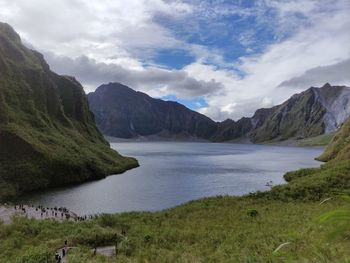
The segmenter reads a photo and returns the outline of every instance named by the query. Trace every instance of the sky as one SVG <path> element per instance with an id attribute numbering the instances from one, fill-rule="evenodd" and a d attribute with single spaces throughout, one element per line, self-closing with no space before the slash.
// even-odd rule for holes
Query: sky
<path id="1" fill-rule="evenodd" d="M 26 45 L 43 53 L 52 70 L 58 73 L 75 76 L 83 85 L 86 93 L 94 91 L 101 84 L 111 82 L 120 82 L 136 90 L 142 91 L 154 97 L 177 101 L 218 121 L 228 118 L 236 120 L 244 116 L 250 117 L 258 108 L 276 105 L 287 99 L 292 95 L 313 86 L 319 87 L 328 82 L 334 85 L 350 85 L 350 0 L 344 0 L 207 0 L 88 0 L 0 0 L 0 21 L 9 23 L 21 36 Z"/>

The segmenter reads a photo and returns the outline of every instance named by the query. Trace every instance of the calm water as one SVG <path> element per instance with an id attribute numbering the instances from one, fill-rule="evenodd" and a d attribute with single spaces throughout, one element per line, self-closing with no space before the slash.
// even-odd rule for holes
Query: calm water
<path id="1" fill-rule="evenodd" d="M 139 161 L 140 167 L 119 175 L 110 176 L 102 180 L 82 184 L 78 186 L 61 188 L 23 196 L 23 202 L 48 206 L 63 206 L 79 214 L 111 213 L 115 212 L 147 210 L 157 210 L 172 207 L 187 201 L 203 197 L 219 195 L 242 195 L 253 191 L 270 189 L 264 184 L 271 180 L 275 184 L 284 183 L 283 174 L 288 171 L 306 167 L 316 167 L 321 164 L 312 159 L 317 156 L 323 151 L 319 148 L 306 148 L 256 145 L 228 144 L 200 143 L 158 142 L 123 142 L 110 145 L 122 154 L 136 157 Z"/>

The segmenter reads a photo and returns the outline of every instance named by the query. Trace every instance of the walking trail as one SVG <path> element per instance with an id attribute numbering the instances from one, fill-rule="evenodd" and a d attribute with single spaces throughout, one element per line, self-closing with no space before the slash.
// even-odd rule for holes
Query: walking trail
<path id="1" fill-rule="evenodd" d="M 115 246 L 106 246 L 104 247 L 98 247 L 96 248 L 96 252 L 107 257 L 114 257 L 116 256 L 115 251 Z M 68 263 L 68 255 L 69 251 L 77 247 L 67 247 L 66 252 L 64 258 L 62 250 L 65 248 L 63 247 L 58 250 L 57 251 L 56 253 L 60 255 L 61 259 L 61 263 Z M 94 249 L 91 249 L 91 252 L 94 252 Z"/>

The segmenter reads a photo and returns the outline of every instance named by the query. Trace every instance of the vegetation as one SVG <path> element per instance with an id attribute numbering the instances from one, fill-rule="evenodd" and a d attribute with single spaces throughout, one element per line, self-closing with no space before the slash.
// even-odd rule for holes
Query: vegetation
<path id="1" fill-rule="evenodd" d="M 89 109 L 86 97 L 82 87 L 74 78 L 58 75 L 51 71 L 43 58 L 41 54 L 27 48 L 23 45 L 19 36 L 9 25 L 0 23 L 0 185 L 1 189 L 0 200 L 16 195 L 24 191 L 30 191 L 35 189 L 72 183 L 101 178 L 113 173 L 119 173 L 138 165 L 136 159 L 123 157 L 111 149 L 95 125 L 94 118 Z"/>
<path id="2" fill-rule="evenodd" d="M 79 246 L 79 249 L 71 250 L 69 257 L 71 262 L 108 262 L 101 256 L 98 260 L 93 257 L 91 250 L 95 245 L 114 244 L 117 239 L 119 246 L 118 258 L 114 262 L 265 262 L 269 261 L 278 262 L 290 260 L 309 262 L 345 262 L 350 259 L 349 240 L 345 240 L 328 242 L 327 235 L 333 230 L 331 225 L 323 225 L 317 220 L 320 216 L 334 208 L 343 209 L 350 206 L 340 199 L 331 200 L 321 205 L 317 202 L 309 202 L 295 201 L 287 202 L 250 197 L 239 198 L 231 197 L 218 197 L 195 201 L 173 209 L 155 213 L 129 213 L 117 215 L 105 215 L 91 221 L 77 223 L 65 222 L 39 221 L 17 218 L 12 225 L 0 225 L 0 262 L 46 262 L 46 259 L 52 260 L 55 252 L 63 243 L 67 237 L 71 246 Z M 278 246 L 287 242 L 291 242 L 277 253 L 273 253 Z M 123 238 L 120 234 L 122 229 L 126 229 L 127 237 Z M 257 210 L 258 214 L 251 216 L 251 209 Z"/>
<path id="3" fill-rule="evenodd" d="M 350 158 L 350 119 L 348 119 L 342 126 L 341 128 L 336 134 L 328 146 L 325 151 L 318 159 L 322 161 L 328 161 L 349 160 Z"/>
<path id="4" fill-rule="evenodd" d="M 326 133 L 328 134 L 324 134 L 317 136 L 298 140 L 297 142 L 299 146 L 324 146 L 328 145 L 333 138 L 335 134 L 336 133 Z"/>
<path id="5" fill-rule="evenodd" d="M 314 92 L 313 87 L 301 93 L 295 95 L 279 106 L 273 107 L 274 111 L 271 112 L 269 117 L 265 120 L 261 126 L 254 130 L 251 136 L 251 140 L 256 143 L 268 141 L 283 141 L 290 138 L 302 136 L 303 137 L 313 137 L 322 134 L 324 131 L 323 117 L 326 112 L 326 110 L 318 100 Z"/>
<path id="6" fill-rule="evenodd" d="M 324 223 L 331 224 L 333 228 L 333 231 L 329 234 L 330 239 L 341 238 L 343 238 L 349 240 L 350 236 L 350 206 L 346 209 L 336 209 L 326 213 L 321 216 L 320 221 Z M 350 204 L 350 195 L 348 194 L 341 197 L 349 204 Z"/>

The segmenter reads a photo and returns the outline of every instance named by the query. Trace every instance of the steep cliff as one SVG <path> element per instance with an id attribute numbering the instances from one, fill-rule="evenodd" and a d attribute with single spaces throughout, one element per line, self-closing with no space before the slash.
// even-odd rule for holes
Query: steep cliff
<path id="1" fill-rule="evenodd" d="M 313 88 L 299 94 L 293 96 L 281 105 L 273 108 L 261 123 L 262 124 L 254 127 L 249 136 L 253 142 L 261 142 L 275 140 L 283 141 L 289 138 L 298 137 L 312 137 L 324 133 L 325 130 L 323 118 L 326 112 L 325 109 L 317 98 L 317 96 Z"/>
<path id="2" fill-rule="evenodd" d="M 299 94 L 293 96 L 282 104 L 273 108 L 272 109 L 261 125 L 257 125 L 250 133 L 250 137 L 253 142 L 261 142 L 275 140 L 282 141 L 291 138 L 304 138 L 313 137 L 322 134 L 336 131 L 350 114 L 350 88 L 343 86 L 333 86 L 326 84 L 320 88 L 311 88 Z"/>
<path id="3" fill-rule="evenodd" d="M 137 161 L 132 158 L 123 157 L 111 149 L 96 127 L 93 115 L 90 111 L 86 97 L 82 87 L 74 78 L 66 76 L 60 76 L 51 71 L 41 54 L 27 48 L 23 45 L 19 36 L 8 24 L 0 23 L 0 190 L 0 198 L 12 196 L 22 192 L 41 188 L 81 182 L 88 180 L 102 178 L 109 174 L 122 172 L 137 165 Z"/>
<path id="4" fill-rule="evenodd" d="M 130 138 L 138 136 L 158 135 L 166 137 L 179 136 L 209 139 L 217 128 L 217 124 L 209 118 L 203 115 L 191 110 L 176 102 L 166 101 L 152 98 L 144 93 L 135 91 L 124 85 L 117 83 L 109 83 L 98 87 L 95 92 L 88 94 L 90 106 L 95 115 L 97 125 L 105 135 L 124 138 Z"/>

